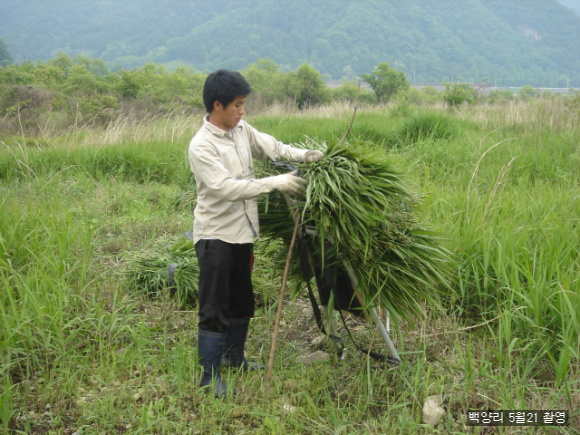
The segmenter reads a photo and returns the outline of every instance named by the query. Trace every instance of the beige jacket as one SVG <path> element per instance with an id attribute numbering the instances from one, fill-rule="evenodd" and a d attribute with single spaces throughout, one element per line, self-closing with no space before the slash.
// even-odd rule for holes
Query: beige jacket
<path id="1" fill-rule="evenodd" d="M 253 159 L 277 161 L 283 158 L 293 161 L 301 161 L 307 150 L 295 148 L 277 141 L 274 137 L 258 131 L 243 120 L 231 131 L 227 132 L 210 123 L 206 115 L 203 125 L 190 142 L 188 153 L 189 163 L 197 184 L 197 203 L 194 213 L 194 223 L 193 227 L 194 243 L 203 238 L 219 239 L 229 243 L 253 243 L 253 239 L 259 235 L 257 196 L 272 191 L 271 185 L 264 179 L 255 179 Z"/>

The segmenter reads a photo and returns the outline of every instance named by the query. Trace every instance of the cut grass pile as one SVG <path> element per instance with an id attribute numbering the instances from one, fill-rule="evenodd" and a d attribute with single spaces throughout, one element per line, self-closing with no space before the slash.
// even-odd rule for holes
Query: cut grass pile
<path id="1" fill-rule="evenodd" d="M 133 253 L 133 259 L 127 261 L 127 289 L 144 293 L 152 297 L 159 297 L 160 293 L 167 292 L 175 296 L 180 306 L 185 308 L 195 306 L 197 301 L 199 268 L 197 261 L 193 242 L 185 237 L 172 244 Z"/>
<path id="2" fill-rule="evenodd" d="M 333 267 L 340 274 L 349 273 L 365 308 L 378 307 L 387 309 L 395 320 L 422 315 L 426 304 L 437 310 L 442 295 L 449 291 L 452 266 L 451 253 L 444 247 L 441 237 L 420 223 L 416 210 L 419 197 L 408 187 L 382 147 L 360 141 L 343 143 L 335 143 L 327 148 L 322 161 L 301 167 L 301 174 L 309 183 L 304 198 L 296 198 L 293 213 L 300 213 L 303 225 L 314 229 L 315 235 L 309 243 L 318 269 Z M 285 200 L 279 195 L 273 195 L 262 208 L 261 230 L 271 238 L 279 237 L 288 241 L 294 225 L 289 212 L 280 202 Z"/>

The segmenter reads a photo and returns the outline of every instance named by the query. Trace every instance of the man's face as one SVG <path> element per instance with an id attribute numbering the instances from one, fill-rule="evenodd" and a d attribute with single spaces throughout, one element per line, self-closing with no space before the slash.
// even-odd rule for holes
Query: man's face
<path id="1" fill-rule="evenodd" d="M 223 130 L 228 131 L 235 127 L 238 124 L 245 112 L 244 107 L 245 96 L 237 96 L 233 101 L 224 108 L 222 104 L 216 101 L 214 104 L 214 109 L 210 115 L 210 122 Z"/>

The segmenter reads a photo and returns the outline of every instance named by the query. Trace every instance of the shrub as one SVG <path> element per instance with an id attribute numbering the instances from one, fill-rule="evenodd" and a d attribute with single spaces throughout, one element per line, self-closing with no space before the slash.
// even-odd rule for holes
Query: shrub
<path id="1" fill-rule="evenodd" d="M 406 143 L 414 143 L 425 140 L 449 140 L 457 136 L 459 130 L 456 120 L 450 116 L 445 114 L 433 111 L 419 112 L 404 120 L 397 131 L 397 135 L 400 141 Z"/>
<path id="2" fill-rule="evenodd" d="M 453 83 L 445 82 L 444 84 L 446 88 L 443 94 L 443 98 L 446 103 L 450 106 L 458 106 L 464 103 L 472 103 L 476 102 L 477 97 L 477 93 L 475 89 L 470 85 L 465 83 Z"/>
<path id="3" fill-rule="evenodd" d="M 509 102 L 514 100 L 514 95 L 512 91 L 505 89 L 507 90 L 495 90 L 490 92 L 486 100 L 491 104 L 500 104 Z"/>
<path id="4" fill-rule="evenodd" d="M 375 98 L 373 94 L 368 90 L 358 86 L 355 82 L 346 82 L 337 87 L 330 90 L 331 97 L 335 101 L 340 101 L 355 102 L 357 99 L 358 94 L 359 103 L 363 105 L 369 105 L 375 103 Z"/>

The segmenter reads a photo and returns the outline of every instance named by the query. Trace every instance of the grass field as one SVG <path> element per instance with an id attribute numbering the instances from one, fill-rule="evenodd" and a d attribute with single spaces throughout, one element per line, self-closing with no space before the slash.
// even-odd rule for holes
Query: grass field
<path id="1" fill-rule="evenodd" d="M 334 355 L 332 345 L 319 336 L 304 287 L 291 283 L 286 297 L 270 392 L 263 373 L 227 373 L 225 378 L 241 392 L 236 398 L 217 400 L 198 389 L 201 372 L 196 362 L 196 308 L 183 306 L 166 291 L 153 298 L 133 290 L 126 279 L 139 255 L 164 252 L 184 239 L 183 233 L 192 228 L 192 181 L 186 161 L 186 148 L 202 117 L 157 117 L 134 123 L 120 119 L 101 129 L 76 129 L 53 137 L 0 137 L 0 434 L 277 434 L 580 433 L 580 112 L 567 107 L 561 98 L 457 109 L 400 107 L 358 110 L 350 136 L 382 146 L 416 191 L 425 196 L 420 209 L 422 220 L 444 237 L 457 259 L 452 293 L 437 311 L 425 305 L 425 317 L 402 322 L 392 318 L 394 342 L 402 358 L 401 366 L 382 368 L 355 350 L 339 327 L 348 348 L 345 359 L 306 366 L 294 363 L 295 357 L 323 349 Z M 275 111 L 248 117 L 249 123 L 287 143 L 330 142 L 342 137 L 353 113 L 349 107 L 331 107 L 297 113 Z M 286 255 L 277 244 L 257 241 L 254 277 L 258 307 L 247 346 L 251 359 L 267 363 L 283 270 L 273 258 Z M 466 426 L 467 410 L 570 410 L 570 427 L 500 427 L 492 429 Z M 443 395 L 446 413 L 436 429 L 422 423 L 423 402 L 431 395 Z M 347 320 L 361 344 L 382 352 L 386 351 L 374 327 L 353 318 Z"/>

